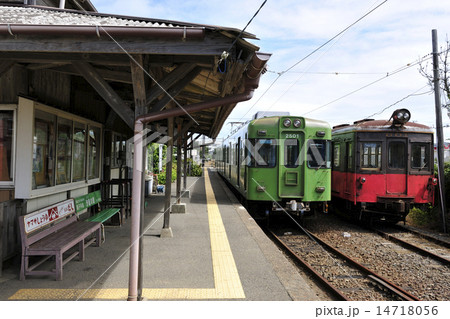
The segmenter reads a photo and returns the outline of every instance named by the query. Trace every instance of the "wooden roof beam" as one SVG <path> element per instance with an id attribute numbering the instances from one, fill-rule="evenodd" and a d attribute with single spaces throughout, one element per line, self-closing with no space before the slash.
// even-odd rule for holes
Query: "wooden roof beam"
<path id="1" fill-rule="evenodd" d="M 130 64 L 133 86 L 134 99 L 135 109 L 135 119 L 139 116 L 147 113 L 147 109 L 146 102 L 147 98 L 146 89 L 146 76 L 144 73 L 144 59 L 143 55 L 133 55 L 130 59 Z"/>
<path id="2" fill-rule="evenodd" d="M 76 67 L 86 80 L 119 116 L 132 130 L 134 127 L 134 118 L 135 118 L 133 110 L 130 109 L 120 97 L 99 74 L 92 65 L 86 62 L 73 61 L 73 65 Z"/>
<path id="3" fill-rule="evenodd" d="M 13 66 L 15 63 L 15 61 L 1 61 L 0 64 L 0 77 L 4 74 L 8 72 Z"/>
<path id="4" fill-rule="evenodd" d="M 160 81 L 158 81 L 159 85 L 157 84 L 154 85 L 147 94 L 148 98 L 147 105 L 149 105 L 159 96 L 165 91 L 169 90 L 171 86 L 172 86 L 186 76 L 191 71 L 196 67 L 196 64 L 184 63 L 176 68 L 172 71 Z"/>
<path id="5" fill-rule="evenodd" d="M 179 79 L 179 82 L 166 92 L 169 94 L 165 94 L 163 98 L 159 101 L 151 108 L 151 112 L 161 111 L 172 99 L 172 97 L 177 96 L 179 92 L 180 92 L 200 73 L 201 69 L 200 67 L 197 67 L 192 70 L 180 80 Z"/>

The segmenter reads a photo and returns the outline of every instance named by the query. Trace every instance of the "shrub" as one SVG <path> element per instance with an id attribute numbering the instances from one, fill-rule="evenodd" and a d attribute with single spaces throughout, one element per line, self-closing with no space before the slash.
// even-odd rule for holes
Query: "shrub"
<path id="1" fill-rule="evenodd" d="M 188 165 L 192 166 L 191 167 L 190 174 L 187 176 L 194 176 L 199 177 L 197 176 L 202 176 L 203 172 L 202 166 L 198 164 L 197 164 L 189 158 L 188 159 Z M 189 173 L 189 170 L 188 171 Z"/>
<path id="2" fill-rule="evenodd" d="M 165 185 L 166 181 L 166 167 L 164 166 L 162 171 L 158 174 L 157 173 L 158 184 L 163 185 Z M 173 164 L 172 171 L 172 182 L 175 182 L 177 177 L 177 169 L 176 165 Z"/>
<path id="3" fill-rule="evenodd" d="M 411 209 L 407 217 L 408 220 L 412 225 L 417 226 L 433 226 L 436 222 L 436 209 L 432 209 L 431 204 L 429 207 L 421 209 L 422 208 L 415 207 Z"/>

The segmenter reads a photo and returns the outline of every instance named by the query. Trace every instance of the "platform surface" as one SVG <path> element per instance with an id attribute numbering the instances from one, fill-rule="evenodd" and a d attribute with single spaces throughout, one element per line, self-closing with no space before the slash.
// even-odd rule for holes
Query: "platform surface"
<path id="1" fill-rule="evenodd" d="M 203 176 L 199 178 L 188 177 L 189 198 L 181 198 L 181 202 L 186 204 L 186 214 L 170 214 L 170 225 L 173 234 L 172 238 L 160 238 L 163 222 L 164 194 L 152 195 L 146 198 L 146 206 L 144 218 L 142 294 L 143 300 L 249 300 L 270 301 L 299 300 L 303 301 L 318 300 L 316 295 L 299 272 L 264 234 L 226 186 L 214 169 L 205 169 Z M 101 247 L 90 247 L 86 249 L 84 262 L 72 261 L 63 267 L 63 281 L 56 281 L 49 277 L 29 277 L 24 282 L 18 279 L 20 265 L 16 263 L 5 269 L 0 280 L 0 300 L 126 300 L 128 296 L 130 228 L 131 220 L 127 219 L 121 227 L 105 227 L 106 240 Z M 172 198 L 176 200 L 174 192 Z"/>

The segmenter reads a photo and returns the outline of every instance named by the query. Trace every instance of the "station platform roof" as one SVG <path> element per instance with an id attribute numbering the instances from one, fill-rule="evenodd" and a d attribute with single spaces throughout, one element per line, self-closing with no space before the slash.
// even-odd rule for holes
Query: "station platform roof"
<path id="1" fill-rule="evenodd" d="M 70 78 L 72 98 L 79 99 L 87 93 L 80 89 L 83 85 L 92 87 L 95 94 L 100 96 L 98 104 L 107 103 L 106 115 L 97 119 L 108 128 L 127 126 L 131 134 L 135 118 L 143 114 L 154 113 L 170 108 L 184 108 L 190 105 L 236 95 L 246 90 L 246 73 L 256 55 L 263 56 L 264 61 L 268 60 L 269 55 L 258 53 L 259 47 L 248 41 L 257 39 L 255 35 L 233 28 L 150 18 L 134 17 L 97 13 L 92 7 L 90 11 L 15 4 L 1 4 L 0 10 L 0 77 L 15 65 L 33 73 L 47 87 L 24 93 L 39 100 L 47 99 L 55 104 L 71 104 L 60 106 L 82 116 L 85 110 L 72 101 L 58 101 L 58 96 L 52 96 L 49 87 L 63 85 L 55 78 L 56 73 Z M 177 116 L 190 133 L 203 134 L 213 138 L 217 136 L 225 121 L 238 102 L 227 100 L 221 105 Z M 159 127 L 166 127 L 166 120 L 162 119 L 149 124 Z M 258 69 L 256 76 L 260 76 L 262 69 Z M 95 105 L 101 113 L 101 108 Z"/>

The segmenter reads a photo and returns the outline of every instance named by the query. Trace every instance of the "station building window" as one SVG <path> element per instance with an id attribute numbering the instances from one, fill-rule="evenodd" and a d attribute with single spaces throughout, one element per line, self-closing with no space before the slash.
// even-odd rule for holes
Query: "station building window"
<path id="1" fill-rule="evenodd" d="M 86 148 L 85 150 L 86 130 L 85 125 L 80 123 L 75 122 L 74 124 L 73 153 L 73 165 L 74 163 L 73 172 L 73 181 L 80 181 L 85 180 L 85 168 Z"/>
<path id="2" fill-rule="evenodd" d="M 17 149 L 15 194 L 17 198 L 32 198 L 66 191 L 99 183 L 100 179 L 100 169 L 102 149 L 102 125 L 92 121 L 36 102 L 21 98 L 18 107 L 18 117 L 17 142 L 21 147 Z"/>
<path id="3" fill-rule="evenodd" d="M 73 132 L 72 121 L 62 118 L 58 119 L 57 132 L 57 139 L 56 152 L 57 156 L 56 161 L 56 184 L 65 184 L 71 182 L 72 156 L 72 138 Z"/>
<path id="4" fill-rule="evenodd" d="M 121 165 L 125 165 L 126 141 L 125 137 L 119 134 L 114 133 L 112 138 L 111 147 L 111 167 L 113 168 L 117 168 L 121 166 Z"/>
<path id="5" fill-rule="evenodd" d="M 14 147 L 15 143 L 14 138 L 15 116 L 15 109 L 11 107 L 0 106 L 0 186 L 7 186 L 12 185 L 13 181 L 14 173 Z"/>
<path id="6" fill-rule="evenodd" d="M 99 161 L 101 137 L 101 128 L 92 125 L 88 125 L 44 111 L 35 110 L 34 126 L 33 147 L 32 189 L 37 189 L 86 180 L 87 175 L 89 179 L 99 178 Z M 88 170 L 88 174 L 86 174 L 86 167 Z"/>
<path id="7" fill-rule="evenodd" d="M 35 189 L 52 186 L 54 185 L 54 172 L 55 150 L 55 124 L 56 116 L 36 110 L 34 123 L 33 152 L 33 168 L 32 166 L 33 189 Z"/>
<path id="8" fill-rule="evenodd" d="M 99 162 L 100 148 L 99 148 L 101 140 L 101 135 L 100 128 L 96 127 L 90 127 L 89 132 L 88 155 L 89 171 L 88 178 L 90 179 L 99 178 Z"/>

